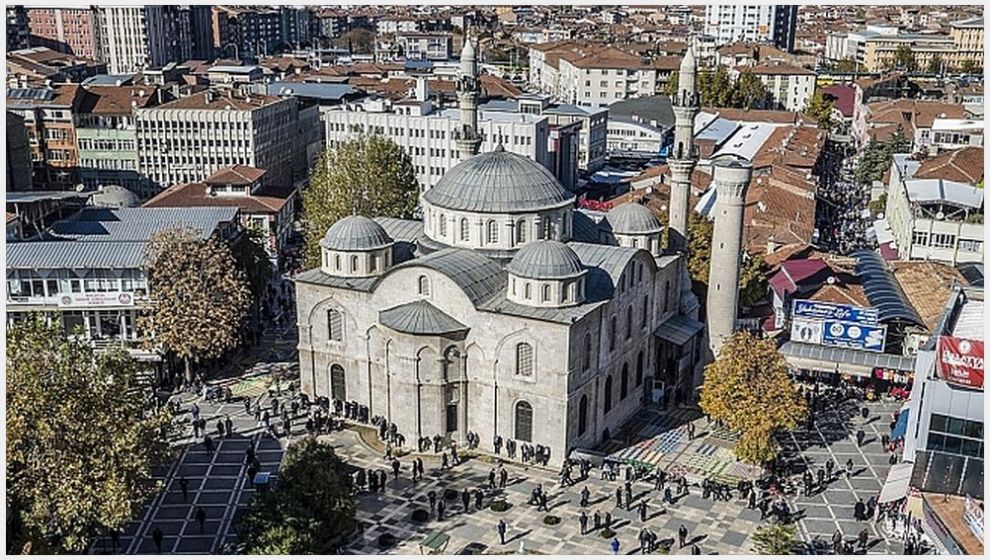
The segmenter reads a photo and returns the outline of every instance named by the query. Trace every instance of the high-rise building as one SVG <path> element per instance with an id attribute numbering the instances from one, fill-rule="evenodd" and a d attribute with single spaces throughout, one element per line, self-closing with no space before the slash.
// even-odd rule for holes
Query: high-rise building
<path id="1" fill-rule="evenodd" d="M 214 48 L 220 56 L 232 57 L 240 59 L 253 58 L 278 52 L 283 44 L 282 23 L 282 14 L 278 9 L 263 7 L 235 6 L 218 6 L 213 8 L 213 26 Z"/>
<path id="2" fill-rule="evenodd" d="M 29 48 L 29 33 L 27 12 L 24 6 L 19 6 L 7 5 L 6 12 L 7 51 Z"/>
<path id="3" fill-rule="evenodd" d="M 793 50 L 797 19 L 797 5 L 755 5 L 713 4 L 706 7 L 705 34 L 714 36 L 720 45 L 739 41 L 760 42 L 770 42 L 782 49 Z"/>
<path id="4" fill-rule="evenodd" d="M 212 7 L 208 5 L 184 5 L 178 7 L 178 30 L 179 40 L 177 44 L 179 52 L 178 59 L 182 61 L 191 59 L 202 60 L 212 60 L 214 56 L 213 46 L 212 15 Z"/>
<path id="5" fill-rule="evenodd" d="M 44 46 L 56 51 L 94 60 L 99 58 L 98 48 L 99 43 L 92 8 L 27 8 L 28 24 L 32 44 L 36 46 Z"/>
<path id="6" fill-rule="evenodd" d="M 78 185 L 78 155 L 74 114 L 78 108 L 82 90 L 81 86 L 74 84 L 64 84 L 51 88 L 21 88 L 9 89 L 7 93 L 7 108 L 23 118 L 32 155 L 33 185 L 40 190 L 67 190 Z"/>
<path id="7" fill-rule="evenodd" d="M 178 6 L 149 5 L 141 7 L 119 7 L 99 6 L 95 7 L 97 33 L 99 34 L 100 53 L 101 59 L 107 62 L 109 73 L 114 74 L 133 73 L 144 69 L 160 67 L 170 62 L 179 62 L 180 50 L 178 43 Z"/>

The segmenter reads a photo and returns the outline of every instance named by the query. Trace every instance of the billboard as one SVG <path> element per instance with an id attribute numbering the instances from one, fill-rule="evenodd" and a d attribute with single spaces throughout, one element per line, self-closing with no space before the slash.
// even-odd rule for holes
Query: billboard
<path id="1" fill-rule="evenodd" d="M 823 323 L 820 321 L 795 318 L 791 324 L 791 341 L 821 345 L 823 340 Z"/>
<path id="2" fill-rule="evenodd" d="M 134 305 L 134 299 L 133 294 L 126 292 L 87 292 L 83 293 L 63 293 L 59 295 L 58 307 L 103 307 L 107 306 L 118 307 L 122 306 L 126 307 L 130 307 Z"/>
<path id="3" fill-rule="evenodd" d="M 822 322 L 822 345 L 850 348 L 875 352 L 883 352 L 885 344 L 886 332 L 886 326 L 874 326 L 851 322 L 827 320 Z"/>
<path id="4" fill-rule="evenodd" d="M 936 354 L 936 368 L 938 376 L 949 383 L 972 388 L 983 389 L 984 365 L 984 346 L 982 341 L 964 339 L 948 336 L 940 336 L 937 341 Z"/>
<path id="5" fill-rule="evenodd" d="M 874 308 L 867 308 L 842 304 L 799 299 L 794 301 L 793 308 L 793 317 L 798 318 L 845 321 L 875 326 L 879 325 L 878 310 Z"/>

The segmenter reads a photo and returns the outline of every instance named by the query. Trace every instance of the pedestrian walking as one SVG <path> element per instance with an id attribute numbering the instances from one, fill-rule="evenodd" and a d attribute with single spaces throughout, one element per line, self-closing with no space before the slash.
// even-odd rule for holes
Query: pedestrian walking
<path id="1" fill-rule="evenodd" d="M 621 508 L 622 506 L 622 489 L 621 487 L 617 487 L 615 493 L 615 507 L 617 508 Z"/>
<path id="2" fill-rule="evenodd" d="M 825 482 L 825 472 L 821 467 L 816 471 L 817 484 L 819 488 L 824 488 Z"/>
<path id="3" fill-rule="evenodd" d="M 826 462 L 826 474 L 829 481 L 833 480 L 832 479 L 833 473 L 835 465 L 832 459 L 828 459 Z"/>
<path id="4" fill-rule="evenodd" d="M 185 477 L 181 477 L 179 483 L 183 499 L 183 501 L 188 501 L 188 481 Z"/>
<path id="5" fill-rule="evenodd" d="M 847 460 L 846 465 L 846 477 L 849 478 L 852 476 L 853 466 L 853 462 L 851 458 Z"/>
<path id="6" fill-rule="evenodd" d="M 537 511 L 542 511 L 547 512 L 549 511 L 548 506 L 548 497 L 546 493 L 541 493 L 539 497 L 539 506 Z"/>
<path id="7" fill-rule="evenodd" d="M 199 523 L 199 532 L 203 533 L 205 529 L 205 524 L 207 516 L 205 512 L 202 507 L 198 507 L 195 514 L 196 521 Z"/>
<path id="8" fill-rule="evenodd" d="M 664 489 L 664 501 L 669 504 L 673 504 L 673 496 L 671 488 L 669 486 Z"/>
<path id="9" fill-rule="evenodd" d="M 428 493 L 428 498 L 430 509 L 431 515 L 434 511 L 436 506 L 437 495 L 435 491 L 431 490 Z"/>
<path id="10" fill-rule="evenodd" d="M 505 488 L 507 483 L 508 476 L 507 471 L 503 466 L 499 473 L 499 488 Z"/>
<path id="11" fill-rule="evenodd" d="M 446 508 L 444 500 L 440 500 L 437 506 L 438 520 L 443 522 L 443 518 L 444 514 Z"/>
<path id="12" fill-rule="evenodd" d="M 448 458 L 446 452 L 442 453 L 442 469 L 445 470 L 449 469 L 449 465 Z"/>
<path id="13" fill-rule="evenodd" d="M 688 534 L 688 530 L 683 524 L 678 528 L 679 547 L 682 548 L 686 545 Z"/>
<path id="14" fill-rule="evenodd" d="M 639 514 L 641 522 L 646 522 L 648 514 L 648 509 L 647 500 L 640 501 L 639 508 Z"/>
<path id="15" fill-rule="evenodd" d="M 866 521 L 866 505 L 860 497 L 854 507 L 854 518 L 858 521 Z"/>
<path id="16" fill-rule="evenodd" d="M 590 495 L 590 491 L 586 485 L 582 490 L 580 494 L 580 507 L 584 508 L 588 507 Z"/>
<path id="17" fill-rule="evenodd" d="M 862 407 L 861 413 L 863 420 L 867 420 L 869 418 L 869 414 L 870 412 L 868 407 L 864 406 L 865 407 Z"/>
<path id="18" fill-rule="evenodd" d="M 229 415 L 227 415 L 225 421 L 225 433 L 229 436 L 233 436 L 233 423 Z"/>
<path id="19" fill-rule="evenodd" d="M 750 489 L 750 491 L 748 494 L 748 503 L 747 505 L 748 509 L 755 509 L 756 505 L 756 493 L 755 489 Z"/>
<path id="20" fill-rule="evenodd" d="M 605 529 L 611 529 L 612 520 L 612 516 L 610 511 L 606 511 L 604 515 L 604 517 L 603 521 Z"/>
<path id="21" fill-rule="evenodd" d="M 588 516 L 586 512 L 582 510 L 579 517 L 579 522 L 581 530 L 581 536 L 587 533 Z"/>
<path id="22" fill-rule="evenodd" d="M 600 510 L 596 510 L 593 515 L 594 526 L 594 530 L 598 530 L 601 526 L 602 516 L 600 512 Z"/>
<path id="23" fill-rule="evenodd" d="M 461 494 L 461 499 L 464 511 L 467 512 L 469 511 L 470 498 L 471 498 L 469 490 L 466 487 Z"/>
<path id="24" fill-rule="evenodd" d="M 475 505 L 475 509 L 480 511 L 483 507 L 483 500 L 484 494 L 480 488 L 474 491 Z"/>
<path id="25" fill-rule="evenodd" d="M 157 551 L 158 555 L 162 553 L 162 549 L 163 533 L 159 527 L 155 527 L 152 534 L 153 540 L 156 546 Z"/>
<path id="26" fill-rule="evenodd" d="M 507 528 L 507 525 L 503 517 L 499 521 L 497 525 L 497 531 L 499 535 L 500 543 L 501 545 L 505 545 L 505 536 Z"/>
<path id="27" fill-rule="evenodd" d="M 626 500 L 626 508 L 627 510 L 631 509 L 632 505 L 632 489 L 631 482 L 626 481 L 624 486 L 625 490 Z"/>
<path id="28" fill-rule="evenodd" d="M 865 528 L 860 531 L 858 538 L 858 542 L 861 549 L 865 550 L 867 547 L 869 537 L 868 530 Z"/>
<path id="29" fill-rule="evenodd" d="M 393 459 L 392 464 L 392 468 L 394 476 L 392 476 L 396 479 L 398 479 L 399 473 L 401 469 L 401 464 L 398 459 Z"/>
<path id="30" fill-rule="evenodd" d="M 613 555 L 618 555 L 620 548 L 620 542 L 616 536 L 612 540 L 610 545 L 612 552 Z"/>
<path id="31" fill-rule="evenodd" d="M 897 453 L 892 453 L 889 458 L 887 462 L 891 465 L 895 465 L 898 461 L 898 458 L 896 454 Z"/>
<path id="32" fill-rule="evenodd" d="M 212 440 L 208 434 L 204 437 L 204 445 L 207 451 L 208 452 L 212 453 L 214 449 L 214 445 Z"/>
<path id="33" fill-rule="evenodd" d="M 496 476 L 495 469 L 493 468 L 489 470 L 488 477 L 489 486 L 492 490 L 496 488 Z"/>
<path id="34" fill-rule="evenodd" d="M 857 431 L 856 436 L 857 446 L 862 447 L 864 441 L 866 436 L 866 434 L 864 430 L 861 429 Z"/>
<path id="35" fill-rule="evenodd" d="M 687 429 L 689 440 L 693 440 L 695 437 L 695 427 L 692 421 L 687 425 Z"/>

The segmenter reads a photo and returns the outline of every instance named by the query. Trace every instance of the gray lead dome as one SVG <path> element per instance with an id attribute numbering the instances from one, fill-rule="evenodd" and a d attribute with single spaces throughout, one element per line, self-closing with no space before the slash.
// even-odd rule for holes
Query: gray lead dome
<path id="1" fill-rule="evenodd" d="M 500 145 L 496 150 L 478 155 L 458 164 L 446 173 L 435 186 L 425 192 L 423 197 L 426 202 L 443 209 L 474 212 L 505 213 L 528 212 L 556 208 L 572 201 L 573 197 L 561 185 L 549 170 L 529 158 L 506 151 Z"/>
<path id="2" fill-rule="evenodd" d="M 638 203 L 632 202 L 618 206 L 607 213 L 606 219 L 613 233 L 628 234 L 647 234 L 660 232 L 662 228 L 659 220 L 650 210 Z"/>
<path id="3" fill-rule="evenodd" d="M 382 226 L 370 219 L 359 215 L 352 215 L 337 221 L 328 229 L 320 244 L 324 249 L 342 251 L 360 251 L 380 249 L 388 246 L 394 242 Z"/>
<path id="4" fill-rule="evenodd" d="M 580 275 L 584 270 L 578 255 L 564 243 L 553 240 L 531 242 L 522 247 L 507 266 L 507 270 L 514 275 L 525 278 L 544 280 L 570 278 Z"/>

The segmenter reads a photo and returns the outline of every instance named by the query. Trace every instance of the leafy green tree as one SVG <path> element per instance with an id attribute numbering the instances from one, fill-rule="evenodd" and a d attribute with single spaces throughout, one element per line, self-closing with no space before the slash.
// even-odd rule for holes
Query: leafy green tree
<path id="1" fill-rule="evenodd" d="M 971 59 L 967 59 L 962 61 L 959 66 L 959 71 L 965 74 L 977 74 L 982 72 L 982 67 L 975 61 Z"/>
<path id="2" fill-rule="evenodd" d="M 675 71 L 670 74 L 670 76 L 664 85 L 662 89 L 662 94 L 666 95 L 669 97 L 673 98 L 677 91 L 679 86 L 679 72 Z"/>
<path id="3" fill-rule="evenodd" d="M 803 397 L 787 375 L 787 362 L 772 341 L 741 330 L 725 341 L 716 360 L 706 367 L 700 403 L 702 410 L 712 418 L 723 422 L 740 436 L 734 451 L 740 460 L 756 464 L 764 464 L 774 459 L 779 450 L 774 434 L 781 429 L 794 429 L 806 415 L 806 405 Z"/>
<path id="4" fill-rule="evenodd" d="M 695 294 L 700 297 L 706 295 L 710 266 L 713 231 L 713 222 L 694 212 L 689 213 L 687 238 L 688 268 Z M 739 288 L 741 305 L 750 306 L 760 301 L 766 295 L 768 267 L 762 257 L 745 255 L 741 263 Z"/>
<path id="5" fill-rule="evenodd" d="M 252 325 L 256 332 L 260 327 L 260 323 L 263 307 L 270 281 L 274 273 L 274 269 L 265 246 L 266 241 L 262 232 L 249 226 L 231 245 L 231 253 L 238 269 L 244 274 L 251 297 Z"/>
<path id="6" fill-rule="evenodd" d="M 772 523 L 772 524 L 761 526 L 754 531 L 753 536 L 754 551 L 762 555 L 773 555 L 777 556 L 790 555 L 794 554 L 795 548 L 797 541 L 795 537 L 796 531 L 795 525 L 791 524 L 780 524 Z"/>
<path id="7" fill-rule="evenodd" d="M 307 437 L 288 448 L 281 470 L 278 485 L 274 491 L 254 496 L 240 530 L 246 554 L 326 554 L 331 544 L 349 534 L 355 527 L 356 504 L 351 492 L 350 479 L 344 464 L 336 455 L 332 446 Z"/>
<path id="8" fill-rule="evenodd" d="M 7 430 L 8 552 L 61 553 L 83 554 L 92 540 L 110 530 L 122 531 L 156 488 L 151 469 L 167 459 L 170 417 L 163 409 L 153 410 L 147 400 L 149 388 L 138 380 L 140 365 L 120 347 L 95 356 L 92 347 L 80 338 L 66 336 L 58 325 L 48 326 L 39 315 L 13 325 L 7 336 Z"/>
<path id="9" fill-rule="evenodd" d="M 311 172 L 310 185 L 302 194 L 303 218 L 306 229 L 306 247 L 305 260 L 308 267 L 319 266 L 321 260 L 320 241 L 330 226 L 338 220 L 352 214 L 361 214 L 369 217 L 384 216 L 412 219 L 418 205 L 419 188 L 414 167 L 407 152 L 391 140 L 378 136 L 360 136 L 333 149 L 325 151 Z"/>
<path id="10" fill-rule="evenodd" d="M 833 66 L 834 71 L 842 73 L 850 73 L 858 71 L 858 65 L 856 61 L 852 59 L 843 59 L 836 62 Z"/>
<path id="11" fill-rule="evenodd" d="M 822 89 L 816 89 L 804 110 L 804 114 L 816 121 L 819 128 L 829 132 L 834 124 L 832 115 L 833 105 L 832 101 L 826 97 Z"/>
<path id="12" fill-rule="evenodd" d="M 881 180 L 884 174 L 891 166 L 893 159 L 893 154 L 910 152 L 912 144 L 899 128 L 885 141 L 872 140 L 868 143 L 854 172 L 855 179 L 862 184 L 870 184 L 874 181 Z"/>
<path id="13" fill-rule="evenodd" d="M 193 381 L 192 362 L 219 357 L 236 345 L 251 303 L 248 281 L 243 271 L 239 269 L 229 246 L 214 236 L 204 239 L 199 231 L 186 228 L 178 228 L 160 232 L 153 237 L 147 248 L 144 266 L 147 276 L 152 304 L 138 321 L 144 331 L 155 333 L 148 341 L 148 346 L 159 346 L 173 353 L 185 363 L 186 381 Z"/>
<path id="14" fill-rule="evenodd" d="M 771 96 L 764 83 L 756 75 L 749 73 L 742 73 L 734 86 L 732 97 L 732 106 L 737 108 L 750 109 L 762 109 L 768 106 L 771 100 Z"/>
<path id="15" fill-rule="evenodd" d="M 703 106 L 716 107 L 734 107 L 735 85 L 729 76 L 726 67 L 719 66 L 713 71 L 699 72 L 696 82 L 696 86 L 700 97 L 700 101 Z"/>
<path id="16" fill-rule="evenodd" d="M 930 74 L 937 74 L 941 73 L 943 61 L 940 55 L 935 54 L 931 59 L 928 64 L 926 68 L 926 72 Z"/>
<path id="17" fill-rule="evenodd" d="M 894 70 L 915 71 L 917 68 L 917 62 L 913 51 L 908 45 L 900 45 L 896 47 L 891 63 Z"/>
<path id="18" fill-rule="evenodd" d="M 739 283 L 740 297 L 740 302 L 743 306 L 750 307 L 762 300 L 767 296 L 769 268 L 761 255 L 757 255 L 751 256 L 746 253 L 743 258 L 740 270 L 740 279 Z"/>

